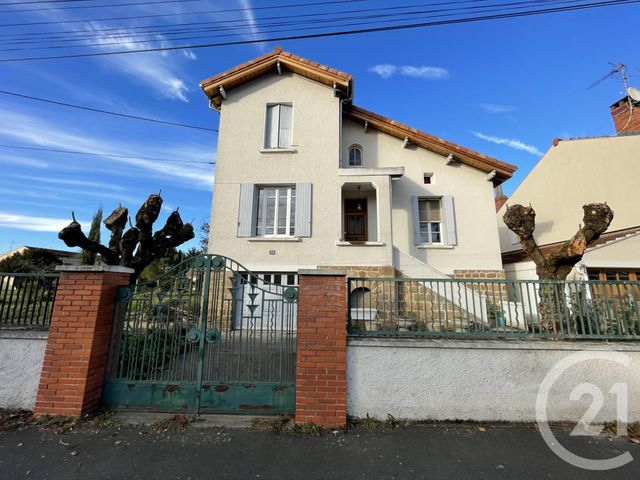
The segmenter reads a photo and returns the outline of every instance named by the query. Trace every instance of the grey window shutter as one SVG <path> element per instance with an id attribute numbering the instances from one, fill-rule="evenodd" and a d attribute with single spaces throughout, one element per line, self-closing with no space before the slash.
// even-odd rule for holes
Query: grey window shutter
<path id="1" fill-rule="evenodd" d="M 279 105 L 267 105 L 265 132 L 265 148 L 278 148 L 278 130 L 280 107 Z"/>
<path id="2" fill-rule="evenodd" d="M 295 236 L 300 237 L 311 237 L 312 204 L 312 183 L 304 182 L 296 183 L 296 199 L 295 222 Z"/>
<path id="3" fill-rule="evenodd" d="M 238 220 L 237 237 L 249 237 L 254 236 L 254 231 L 255 227 L 254 223 L 255 197 L 255 188 L 253 184 L 240 184 L 240 191 L 238 213 Z"/>
<path id="4" fill-rule="evenodd" d="M 457 245 L 457 237 L 455 215 L 454 205 L 454 201 L 452 196 L 442 196 L 442 205 L 444 225 L 446 234 L 446 238 L 445 238 L 447 245 Z"/>
<path id="5" fill-rule="evenodd" d="M 419 197 L 413 195 L 411 199 L 412 203 L 413 224 L 414 234 L 414 244 L 418 245 L 422 243 L 420 236 L 419 217 Z"/>
<path id="6" fill-rule="evenodd" d="M 280 107 L 279 123 L 278 148 L 291 148 L 291 140 L 292 106 L 283 104 Z"/>

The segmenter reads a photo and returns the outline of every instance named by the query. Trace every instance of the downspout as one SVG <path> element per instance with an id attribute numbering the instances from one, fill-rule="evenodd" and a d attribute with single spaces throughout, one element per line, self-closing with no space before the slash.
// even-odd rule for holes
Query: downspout
<path id="1" fill-rule="evenodd" d="M 339 163 L 338 168 L 342 167 L 343 151 L 343 106 L 345 102 L 351 102 L 353 98 L 353 80 L 352 80 L 350 89 L 348 97 L 340 100 L 339 105 L 339 159 L 338 157 Z M 336 86 L 334 82 L 334 90 L 337 94 Z"/>

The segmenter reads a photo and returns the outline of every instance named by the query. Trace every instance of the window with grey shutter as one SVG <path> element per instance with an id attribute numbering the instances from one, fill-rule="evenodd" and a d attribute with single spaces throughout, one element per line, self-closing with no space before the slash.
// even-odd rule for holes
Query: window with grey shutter
<path id="1" fill-rule="evenodd" d="M 254 229 L 255 193 L 255 186 L 252 184 L 240 184 L 240 191 L 238 213 L 238 220 L 237 237 L 250 237 L 254 236 Z"/>
<path id="2" fill-rule="evenodd" d="M 286 149 L 291 148 L 292 124 L 292 105 L 288 104 L 272 104 L 267 105 L 265 129 L 265 138 L 264 147 L 268 149 Z"/>
<path id="3" fill-rule="evenodd" d="M 295 213 L 295 236 L 300 237 L 311 237 L 312 204 L 312 184 L 307 182 L 300 182 L 296 184 L 296 195 L 297 203 Z"/>
<path id="4" fill-rule="evenodd" d="M 415 245 L 444 244 L 451 246 L 457 245 L 457 237 L 455 216 L 453 198 L 452 196 L 445 196 L 441 197 L 412 197 L 412 205 L 414 224 Z"/>

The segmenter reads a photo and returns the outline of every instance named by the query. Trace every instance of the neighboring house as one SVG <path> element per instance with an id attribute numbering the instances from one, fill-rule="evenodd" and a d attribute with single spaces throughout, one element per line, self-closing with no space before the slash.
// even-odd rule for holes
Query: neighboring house
<path id="1" fill-rule="evenodd" d="M 353 79 L 350 75 L 278 49 L 201 82 L 212 108 L 220 112 L 220 120 L 209 250 L 232 258 L 254 271 L 263 273 L 269 281 L 294 284 L 296 270 L 303 268 L 346 267 L 353 275 L 386 276 L 401 274 L 414 277 L 475 276 L 495 278 L 502 274 L 493 192 L 493 188 L 511 177 L 516 167 L 407 126 L 353 105 Z"/>
<path id="2" fill-rule="evenodd" d="M 0 261 L 8 258 L 14 255 L 23 253 L 27 251 L 50 255 L 58 259 L 61 263 L 61 265 L 81 265 L 81 254 L 77 252 L 61 250 L 30 246 L 21 246 L 0 254 Z"/>
<path id="3" fill-rule="evenodd" d="M 505 225 L 502 219 L 508 205 L 519 204 L 530 205 L 536 210 L 536 228 L 534 236 L 544 252 L 548 251 L 575 234 L 583 217 L 582 206 L 587 203 L 606 202 L 614 212 L 614 219 L 608 230 L 595 245 L 589 248 L 581 261 L 574 269 L 569 278 L 603 280 L 640 280 L 640 211 L 638 197 L 638 182 L 640 178 L 640 105 L 624 97 L 610 107 L 618 135 L 557 140 L 497 213 L 503 262 L 507 278 L 520 280 L 537 279 L 534 262 L 521 250 L 517 237 Z"/>

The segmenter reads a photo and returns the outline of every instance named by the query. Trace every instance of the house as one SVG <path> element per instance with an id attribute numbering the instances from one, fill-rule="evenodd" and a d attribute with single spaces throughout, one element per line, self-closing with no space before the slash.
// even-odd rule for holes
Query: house
<path id="1" fill-rule="evenodd" d="M 569 278 L 600 280 L 640 280 L 640 211 L 638 199 L 638 180 L 640 176 L 640 105 L 628 96 L 610 106 L 616 129 L 616 135 L 555 140 L 552 146 L 497 213 L 503 262 L 507 278 L 521 280 L 537 279 L 534 263 L 522 250 L 516 237 L 505 225 L 502 218 L 509 204 L 532 205 L 536 212 L 536 228 L 534 236 L 544 252 L 548 251 L 569 238 L 576 232 L 583 216 L 582 205 L 595 202 L 605 202 L 614 210 L 614 218 L 608 230 L 585 254 L 582 260 L 574 269 Z"/>
<path id="2" fill-rule="evenodd" d="M 302 268 L 346 268 L 351 275 L 428 277 L 467 276 L 494 278 L 503 276 L 492 189 L 511 177 L 516 167 L 421 131 L 354 105 L 354 78 L 348 74 L 278 49 L 200 82 L 212 108 L 220 114 L 217 159 L 209 245 L 210 251 L 231 257 L 252 271 L 264 273 L 265 279 L 284 284 L 295 284 L 295 272 Z"/>
<path id="3" fill-rule="evenodd" d="M 81 257 L 80 253 L 71 251 L 53 249 L 31 246 L 21 246 L 0 254 L 0 262 L 17 254 L 23 254 L 28 252 L 35 255 L 45 256 L 57 261 L 62 265 L 81 265 Z"/>

